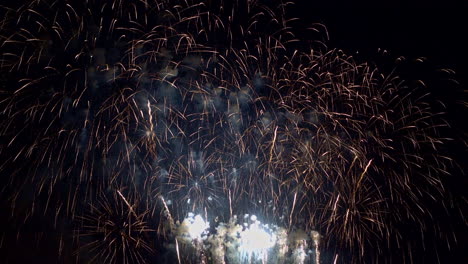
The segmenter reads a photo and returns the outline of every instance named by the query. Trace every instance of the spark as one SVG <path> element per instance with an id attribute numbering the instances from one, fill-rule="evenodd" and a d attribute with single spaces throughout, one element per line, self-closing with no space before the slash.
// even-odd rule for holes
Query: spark
<path id="1" fill-rule="evenodd" d="M 250 260 L 252 258 L 266 262 L 267 260 L 267 251 L 273 247 L 276 241 L 275 235 L 270 233 L 272 231 L 265 230 L 265 226 L 262 226 L 260 222 L 253 220 L 255 222 L 249 225 L 240 235 L 241 243 L 240 249 L 246 256 L 246 258 Z"/>

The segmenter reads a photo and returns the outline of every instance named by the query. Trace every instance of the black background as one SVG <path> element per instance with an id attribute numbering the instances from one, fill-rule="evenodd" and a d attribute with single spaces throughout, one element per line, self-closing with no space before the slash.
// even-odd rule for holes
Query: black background
<path id="1" fill-rule="evenodd" d="M 315 1 L 299 0 L 292 9 L 292 15 L 301 19 L 297 22 L 301 28 L 313 27 L 315 22 L 326 26 L 329 38 L 326 44 L 328 48 L 342 49 L 346 53 L 353 56 L 356 60 L 375 62 L 377 67 L 388 72 L 397 67 L 396 58 L 403 56 L 406 62 L 404 66 L 398 66 L 397 74 L 408 80 L 423 80 L 434 98 L 443 102 L 446 106 L 447 118 L 457 135 L 468 135 L 468 112 L 466 107 L 468 86 L 468 1 L 371 1 Z M 439 255 L 441 263 L 468 263 L 467 249 L 468 241 L 466 222 L 449 218 L 444 224 L 453 227 L 461 239 L 450 252 L 444 251 Z M 452 175 L 449 185 L 450 192 L 457 199 L 466 201 L 468 182 L 465 173 L 461 172 L 457 175 Z M 468 155 L 466 145 L 456 141 L 449 148 L 451 153 L 461 166 L 461 171 L 467 171 Z M 447 82 L 436 76 L 437 69 L 454 69 L 456 84 Z M 301 30 L 296 34 L 299 39 L 307 39 L 311 31 Z M 466 206 L 460 209 L 466 215 L 467 210 Z M 430 263 L 439 263 L 434 258 Z M 417 61 L 424 56 L 423 63 Z"/>
<path id="2" fill-rule="evenodd" d="M 432 74 L 431 70 L 446 68 L 453 69 L 456 73 L 455 78 L 460 84 L 450 87 L 429 87 L 434 94 L 444 101 L 462 101 L 463 92 L 468 86 L 468 1 L 345 1 L 341 0 L 327 1 L 316 1 L 300 0 L 295 2 L 291 15 L 300 19 L 299 28 L 304 29 L 311 26 L 315 23 L 320 23 L 326 26 L 329 38 L 326 44 L 329 48 L 341 49 L 358 59 L 372 61 L 384 57 L 391 61 L 401 56 L 405 57 L 407 61 L 414 61 L 421 57 L 425 58 L 425 68 L 416 69 L 409 67 L 408 71 L 415 74 L 411 75 L 407 72 L 399 72 L 404 75 L 408 74 L 408 78 L 428 77 Z M 466 131 L 465 116 L 460 113 L 461 108 L 451 109 L 456 106 L 450 105 L 451 114 Z M 302 30 L 298 32 L 298 39 L 306 39 L 311 31 Z"/>

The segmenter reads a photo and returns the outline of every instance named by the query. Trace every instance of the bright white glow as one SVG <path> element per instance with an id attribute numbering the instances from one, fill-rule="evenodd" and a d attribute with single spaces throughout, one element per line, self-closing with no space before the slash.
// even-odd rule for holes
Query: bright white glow
<path id="1" fill-rule="evenodd" d="M 206 222 L 201 215 L 196 215 L 188 212 L 188 216 L 184 219 L 182 223 L 177 223 L 176 249 L 178 250 L 177 243 L 183 242 L 186 245 L 191 245 L 196 251 L 197 256 L 209 256 L 214 263 L 284 263 L 299 264 L 310 263 L 319 264 L 319 260 L 320 253 L 318 247 L 320 236 L 318 232 L 311 230 L 309 234 L 304 231 L 299 229 L 289 234 L 286 229 L 277 226 L 273 224 L 262 224 L 255 215 L 246 214 L 239 220 L 235 214 L 228 223 L 218 222 L 214 224 L 216 228 L 210 231 L 210 223 Z M 313 248 L 309 248 L 311 239 Z"/>
<path id="2" fill-rule="evenodd" d="M 266 226 L 262 226 L 259 221 L 256 221 L 247 228 L 240 233 L 241 243 L 240 249 L 241 249 L 248 259 L 253 257 L 257 259 L 262 259 L 266 260 L 267 255 L 267 251 L 275 245 L 276 241 L 276 236 L 267 230 L 266 231 Z M 256 220 L 256 216 L 252 218 Z"/>
<path id="3" fill-rule="evenodd" d="M 189 221 L 188 232 L 191 238 L 194 239 L 200 239 L 205 231 L 209 228 L 209 223 L 205 222 L 201 216 L 199 215 L 193 216 L 195 217 L 189 215 Z"/>
<path id="4" fill-rule="evenodd" d="M 307 256 L 307 254 L 302 246 L 301 247 L 294 249 L 292 253 L 291 257 L 293 261 L 293 263 L 305 263 L 305 260 Z"/>

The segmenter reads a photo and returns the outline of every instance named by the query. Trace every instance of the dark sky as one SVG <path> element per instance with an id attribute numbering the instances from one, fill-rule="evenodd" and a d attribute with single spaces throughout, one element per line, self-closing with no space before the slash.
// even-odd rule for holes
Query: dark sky
<path id="1" fill-rule="evenodd" d="M 466 134 L 468 130 L 467 119 L 468 112 L 466 107 L 462 106 L 462 101 L 467 102 L 468 75 L 468 1 L 439 1 L 435 2 L 425 1 L 375 1 L 368 3 L 361 1 L 314 1 L 303 0 L 297 1 L 294 13 L 305 27 L 314 23 L 321 23 L 327 26 L 329 36 L 328 47 L 342 49 L 347 53 L 363 61 L 374 61 L 379 58 L 382 50 L 388 51 L 385 56 L 390 62 L 403 55 L 408 61 L 408 66 L 398 73 L 410 79 L 423 79 L 434 97 L 447 105 L 448 119 L 458 132 Z M 450 68 L 456 72 L 455 78 L 460 85 L 451 85 L 437 78 L 435 72 L 442 68 Z M 459 249 L 442 258 L 443 260 L 467 263 L 468 259 L 463 249 L 468 241 L 460 241 Z M 466 171 L 467 151 L 465 146 L 456 141 L 451 150 Z M 460 196 L 466 195 L 466 190 L 459 186 L 467 186 L 466 176 L 460 175 L 453 183 L 452 189 Z M 422 66 L 413 62 L 419 57 L 427 58 Z M 464 227 L 464 223 L 446 223 L 457 225 Z"/>
<path id="2" fill-rule="evenodd" d="M 440 63 L 466 70 L 467 66 L 465 62 L 468 54 L 465 47 L 468 47 L 468 16 L 466 16 L 468 9 L 468 2 L 458 1 L 440 1 L 436 3 L 428 1 L 373 1 L 377 3 L 368 3 L 361 1 L 316 1 L 298 0 L 295 11 L 302 20 L 312 22 L 322 22 L 327 26 L 330 34 L 330 44 L 337 47 L 341 47 L 351 51 L 371 52 L 379 48 L 391 50 L 394 55 L 429 56 Z"/>
<path id="3" fill-rule="evenodd" d="M 465 121 L 468 114 L 467 108 L 462 103 L 467 101 L 468 73 L 468 1 L 458 1 L 454 0 L 442 1 L 348 1 L 340 0 L 322 1 L 298 0 L 292 9 L 292 16 L 299 18 L 300 28 L 306 28 L 316 23 L 321 23 L 327 27 L 329 39 L 327 47 L 341 49 L 361 61 L 376 61 L 378 67 L 384 68 L 388 71 L 395 67 L 394 60 L 401 56 L 406 58 L 407 64 L 397 73 L 408 79 L 420 79 L 424 81 L 435 98 L 445 103 L 450 121 L 461 131 L 468 132 L 468 122 Z M 449 84 L 437 75 L 437 71 L 446 68 L 455 70 L 455 75 L 450 77 L 457 81 L 460 85 L 453 85 Z M 306 39 L 309 32 L 305 31 L 298 31 L 299 39 Z M 424 63 L 414 63 L 419 57 L 424 57 Z M 386 62 L 378 65 L 382 59 Z M 465 155 L 466 151 L 462 151 L 461 155 Z"/>
<path id="4" fill-rule="evenodd" d="M 320 22 L 327 26 L 330 38 L 329 46 L 343 49 L 349 53 L 359 52 L 364 55 L 371 56 L 375 54 L 378 48 L 388 50 L 393 57 L 404 56 L 408 58 L 415 58 L 420 56 L 429 58 L 431 62 L 440 67 L 449 67 L 457 71 L 460 78 L 465 79 L 468 72 L 468 66 L 466 62 L 468 58 L 468 16 L 468 1 L 444 1 L 433 2 L 427 1 L 373 1 L 374 3 L 369 3 L 362 1 L 318 1 L 298 0 L 293 13 L 306 24 Z"/>

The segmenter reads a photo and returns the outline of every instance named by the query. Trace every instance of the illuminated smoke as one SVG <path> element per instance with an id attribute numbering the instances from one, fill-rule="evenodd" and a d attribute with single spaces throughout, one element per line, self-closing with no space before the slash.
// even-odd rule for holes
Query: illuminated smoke
<path id="1" fill-rule="evenodd" d="M 189 213 L 188 217 L 183 220 L 178 226 L 175 236 L 176 242 L 172 246 L 178 251 L 179 242 L 192 247 L 194 253 L 198 259 L 202 256 L 211 263 L 219 264 L 222 263 L 267 263 L 276 264 L 283 263 L 298 264 L 311 263 L 318 264 L 317 259 L 318 247 L 310 248 L 314 244 L 310 242 L 317 237 L 317 231 L 311 231 L 312 237 L 309 237 L 303 230 L 297 230 L 288 234 L 287 230 L 274 225 L 266 224 L 259 221 L 255 215 L 246 215 L 241 219 L 234 215 L 228 223 L 217 223 L 216 228 L 209 232 L 210 224 L 204 221 L 202 216 Z M 186 259 L 190 259 L 190 256 L 185 256 Z M 190 250 L 185 250 L 185 252 L 190 252 Z"/>

